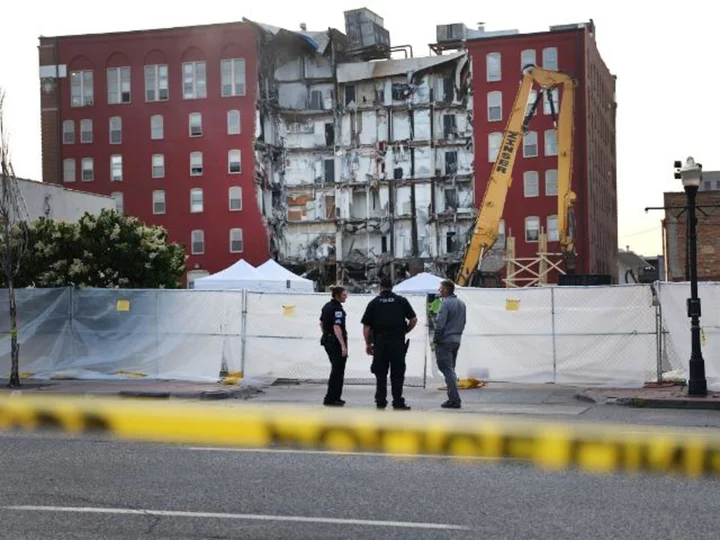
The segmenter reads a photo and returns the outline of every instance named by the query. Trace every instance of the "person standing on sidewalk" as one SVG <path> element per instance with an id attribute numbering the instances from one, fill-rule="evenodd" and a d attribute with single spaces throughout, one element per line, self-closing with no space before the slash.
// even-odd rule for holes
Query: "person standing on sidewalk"
<path id="1" fill-rule="evenodd" d="M 433 335 L 433 342 L 435 347 L 436 361 L 439 369 L 443 374 L 447 387 L 448 399 L 440 407 L 457 409 L 461 408 L 461 401 L 458 389 L 456 371 L 456 361 L 461 342 L 461 338 L 466 324 L 466 305 L 454 294 L 455 284 L 450 280 L 443 280 L 440 285 L 439 293 L 442 298 L 442 303 L 438 312 Z"/>
<path id="2" fill-rule="evenodd" d="M 402 396 L 406 366 L 405 358 L 407 350 L 405 336 L 417 325 L 417 317 L 410 303 L 407 299 L 392 292 L 392 281 L 388 278 L 382 278 L 380 282 L 380 294 L 369 303 L 361 320 L 366 344 L 366 353 L 373 356 L 371 371 L 376 376 L 376 388 L 375 401 L 378 409 L 385 409 L 387 405 L 387 376 L 390 369 L 393 404 L 394 410 L 411 410 Z"/>
<path id="3" fill-rule="evenodd" d="M 328 382 L 327 392 L 324 399 L 324 406 L 343 406 L 346 402 L 341 399 L 344 381 L 345 369 L 348 355 L 346 321 L 346 313 L 342 305 L 347 300 L 347 291 L 343 286 L 335 285 L 330 287 L 332 298 L 322 307 L 320 322 L 322 332 L 321 343 L 327 353 L 331 366 L 331 371 Z"/>

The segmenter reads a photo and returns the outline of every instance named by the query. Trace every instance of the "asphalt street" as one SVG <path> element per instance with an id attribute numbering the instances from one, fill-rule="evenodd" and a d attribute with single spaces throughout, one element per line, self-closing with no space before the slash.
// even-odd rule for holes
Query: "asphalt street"
<path id="1" fill-rule="evenodd" d="M 718 481 L 651 476 L 591 476 L 570 471 L 548 474 L 524 462 L 478 460 L 460 463 L 444 458 L 393 458 L 385 456 L 266 450 L 241 451 L 168 445 L 122 443 L 103 438 L 65 439 L 57 435 L 0 434 L 0 454 L 3 458 L 0 479 L 0 538 L 86 539 L 125 538 L 372 539 L 452 539 L 459 538 L 526 539 L 628 538 L 655 540 L 662 538 L 717 538 L 720 522 L 717 499 Z"/>

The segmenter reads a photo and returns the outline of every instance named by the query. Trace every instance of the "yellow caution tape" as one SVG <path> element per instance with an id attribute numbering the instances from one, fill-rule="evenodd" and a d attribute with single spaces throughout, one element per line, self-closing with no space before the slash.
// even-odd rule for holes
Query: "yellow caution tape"
<path id="1" fill-rule="evenodd" d="M 367 410 L 332 410 L 294 406 L 250 405 L 228 408 L 202 403 L 163 402 L 149 404 L 142 400 L 98 399 L 89 400 L 57 396 L 31 397 L 6 395 L 0 399 L 0 430 L 16 429 L 26 431 L 53 429 L 74 433 L 97 432 L 111 434 L 120 439 L 255 448 L 274 447 L 402 454 L 523 459 L 552 470 L 575 468 L 594 473 L 630 473 L 651 472 L 699 477 L 720 474 L 720 435 L 699 430 L 631 433 L 627 426 L 548 423 L 482 416 Z"/>

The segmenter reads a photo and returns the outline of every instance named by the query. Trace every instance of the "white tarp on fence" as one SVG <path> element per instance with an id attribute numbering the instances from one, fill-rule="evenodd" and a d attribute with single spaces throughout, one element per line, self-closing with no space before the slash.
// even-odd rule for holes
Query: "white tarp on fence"
<path id="1" fill-rule="evenodd" d="M 17 291 L 20 316 L 21 370 L 43 378 L 59 372 L 81 372 L 85 376 L 140 372 L 153 379 L 217 380 L 223 362 L 231 372 L 243 369 L 247 377 L 268 377 L 310 380 L 328 378 L 329 362 L 319 343 L 319 318 L 322 305 L 330 299 L 328 294 L 190 290 L 25 289 Z M 545 383 L 550 382 L 604 386 L 638 386 L 656 378 L 655 312 L 650 286 L 632 285 L 622 287 L 497 289 L 458 289 L 458 296 L 466 302 L 468 323 L 458 359 L 458 374 L 462 377 L 486 370 L 490 380 Z M 409 385 L 442 380 L 429 350 L 426 326 L 426 295 L 408 295 L 419 318 L 418 328 L 410 334 L 406 378 Z M 370 360 L 365 353 L 360 320 L 371 295 L 350 295 L 344 307 L 348 313 L 349 356 L 346 374 L 347 382 L 371 382 Z M 11 360 L 7 318 L 3 316 L 0 321 L 0 376 L 6 376 Z M 0 291 L 0 313 L 7 314 L 7 290 Z"/>
<path id="2" fill-rule="evenodd" d="M 661 282 L 658 287 L 665 327 L 669 334 L 666 340 L 666 349 L 668 361 L 672 369 L 681 371 L 685 378 L 689 378 L 689 362 L 691 351 L 690 319 L 688 318 L 686 301 L 690 296 L 690 284 L 686 282 Z M 698 289 L 701 305 L 701 329 L 704 337 L 701 341 L 702 353 L 704 359 L 708 389 L 720 392 L 720 282 L 701 282 Z"/>

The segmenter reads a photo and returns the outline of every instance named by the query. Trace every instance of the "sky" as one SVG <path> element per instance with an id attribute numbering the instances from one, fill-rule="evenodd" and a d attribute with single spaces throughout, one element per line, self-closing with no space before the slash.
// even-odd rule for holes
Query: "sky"
<path id="1" fill-rule="evenodd" d="M 549 26 L 594 20 L 599 51 L 612 73 L 616 74 L 619 246 L 649 256 L 662 254 L 661 211 L 644 212 L 647 206 L 663 206 L 663 191 L 680 191 L 680 182 L 673 178 L 673 162 L 692 156 L 707 170 L 720 170 L 720 139 L 715 133 L 720 115 L 714 98 L 720 88 L 720 69 L 707 61 L 715 56 L 717 23 L 711 3 L 688 0 L 664 10 L 657 1 L 575 0 L 481 2 L 477 0 L 455 0 L 452 4 L 436 3 L 384 2 L 373 0 L 315 0 L 307 3 L 290 0 L 267 0 L 263 2 L 204 0 L 200 6 L 172 1 L 85 2 L 80 9 L 70 3 L 53 0 L 26 0 L 3 12 L 3 29 L 0 33 L 0 87 L 6 91 L 5 120 L 9 131 L 13 165 L 18 176 L 41 180 L 40 96 L 37 44 L 39 36 L 94 33 L 237 21 L 246 18 L 295 30 L 305 22 L 309 31 L 335 27 L 344 32 L 344 10 L 366 7 L 383 17 L 392 44 L 412 44 L 415 56 L 430 55 L 428 44 L 435 41 L 436 24 L 464 23 L 473 29 L 482 21 L 488 31 L 510 29 L 528 32 L 548 30 Z"/>

